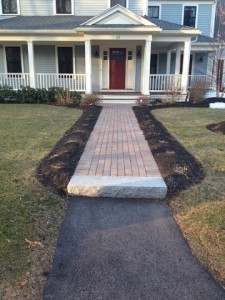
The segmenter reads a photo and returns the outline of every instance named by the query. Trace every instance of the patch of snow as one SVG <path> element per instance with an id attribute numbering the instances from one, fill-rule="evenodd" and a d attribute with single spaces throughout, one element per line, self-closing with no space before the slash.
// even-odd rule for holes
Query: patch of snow
<path id="1" fill-rule="evenodd" d="M 217 97 L 216 92 L 217 91 L 211 91 L 207 92 L 204 96 L 204 99 Z M 224 98 L 225 98 L 225 93 L 221 92 L 219 93 L 219 97 Z"/>
<path id="2" fill-rule="evenodd" d="M 216 109 L 225 109 L 225 103 L 215 102 L 216 103 L 211 103 L 209 104 L 209 108 Z"/>

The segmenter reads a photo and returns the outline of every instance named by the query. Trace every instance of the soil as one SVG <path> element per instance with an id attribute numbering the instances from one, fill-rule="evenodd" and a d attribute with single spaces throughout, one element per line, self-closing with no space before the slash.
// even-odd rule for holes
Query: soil
<path id="1" fill-rule="evenodd" d="M 204 178 L 205 176 L 203 168 L 200 162 L 195 159 L 167 130 L 159 121 L 158 122 L 150 112 L 148 111 L 162 106 L 153 106 L 149 109 L 149 108 L 132 107 L 138 120 L 140 128 L 142 129 L 150 148 L 168 188 L 168 199 L 194 184 L 200 183 Z"/>
<path id="2" fill-rule="evenodd" d="M 225 135 L 225 121 L 215 124 L 210 124 L 206 126 L 207 128 L 208 129 L 216 133 L 223 133 L 221 134 Z"/>
<path id="3" fill-rule="evenodd" d="M 64 134 L 64 135 L 57 143 L 50 153 L 42 160 L 36 171 L 36 176 L 39 181 L 45 186 L 51 187 L 56 193 L 62 196 L 67 193 L 66 188 L 68 183 L 74 172 L 80 158 L 84 150 L 85 146 L 94 127 L 102 108 L 103 107 L 97 106 L 91 106 L 87 108 L 84 108 L 82 117 Z"/>

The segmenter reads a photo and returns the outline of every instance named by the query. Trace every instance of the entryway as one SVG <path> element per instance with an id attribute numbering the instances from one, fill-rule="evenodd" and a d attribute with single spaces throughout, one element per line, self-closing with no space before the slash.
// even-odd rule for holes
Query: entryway
<path id="1" fill-rule="evenodd" d="M 125 89 L 125 79 L 126 71 L 125 73 L 126 65 L 126 49 L 124 48 L 110 48 L 110 71 L 109 69 L 110 75 L 110 89 L 115 90 L 121 90 Z"/>

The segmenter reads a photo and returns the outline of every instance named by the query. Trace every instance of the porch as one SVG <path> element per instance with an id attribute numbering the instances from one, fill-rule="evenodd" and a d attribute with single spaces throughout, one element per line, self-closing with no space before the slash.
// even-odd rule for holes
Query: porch
<path id="1" fill-rule="evenodd" d="M 53 87 L 57 87 L 71 90 L 72 91 L 86 92 L 86 74 L 66 74 L 56 73 L 52 74 L 42 73 L 36 73 L 34 77 L 34 83 L 33 87 L 40 89 L 48 89 Z M 181 90 L 182 74 L 149 74 L 149 93 L 152 94 L 157 93 L 161 94 L 171 92 L 175 89 Z M 0 86 L 8 86 L 14 90 L 18 90 L 24 87 L 32 87 L 31 74 L 29 73 L 0 73 Z M 194 82 L 200 80 L 206 82 L 209 89 L 213 89 L 213 78 L 208 75 L 189 75 L 188 80 L 187 89 L 192 88 Z M 125 94 L 132 97 L 135 93 L 135 90 L 125 89 L 120 91 L 107 89 L 102 89 L 97 92 L 101 92 L 102 94 L 109 93 L 116 94 L 114 93 L 120 92 L 121 95 Z"/>

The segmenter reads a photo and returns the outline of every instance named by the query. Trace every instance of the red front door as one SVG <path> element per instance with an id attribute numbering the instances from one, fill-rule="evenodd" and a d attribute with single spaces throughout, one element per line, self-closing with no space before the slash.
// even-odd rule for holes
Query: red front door
<path id="1" fill-rule="evenodd" d="M 126 53 L 126 49 L 124 48 L 111 48 L 110 51 L 110 89 L 119 89 L 117 90 L 125 89 L 125 71 Z"/>

